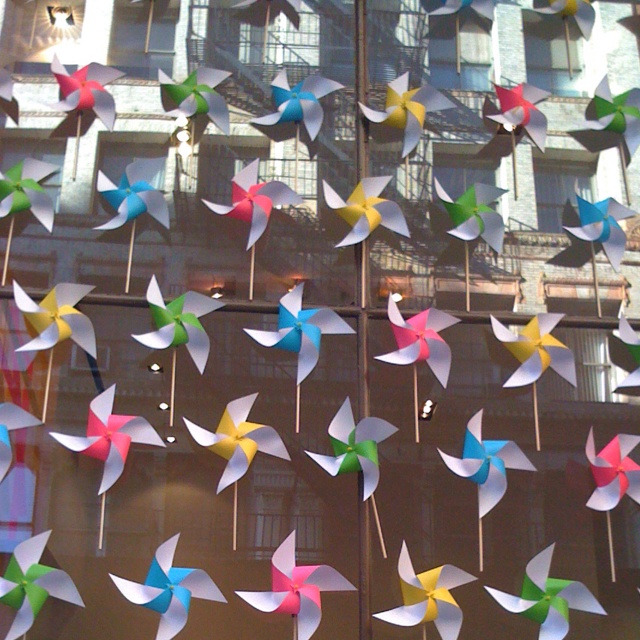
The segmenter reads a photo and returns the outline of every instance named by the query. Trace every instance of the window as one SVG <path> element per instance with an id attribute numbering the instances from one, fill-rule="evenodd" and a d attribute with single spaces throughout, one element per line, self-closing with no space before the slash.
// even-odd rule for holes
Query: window
<path id="1" fill-rule="evenodd" d="M 539 158 L 534 155 L 534 176 L 537 206 L 538 230 L 547 233 L 563 233 L 562 224 L 562 214 L 568 198 L 575 205 L 576 186 L 580 197 L 592 201 L 595 197 L 593 180 L 595 175 L 596 167 L 595 162 L 581 162 L 569 159 L 555 158 Z"/>
<path id="2" fill-rule="evenodd" d="M 545 17 L 530 11 L 523 11 L 523 22 L 525 41 L 525 53 L 527 73 L 527 82 L 535 86 L 549 91 L 556 95 L 571 96 L 587 95 L 579 87 L 583 69 L 583 37 L 572 19 L 569 23 L 569 51 L 571 59 L 571 74 L 570 72 L 564 21 L 557 15 Z"/>
<path id="3" fill-rule="evenodd" d="M 491 26 L 488 21 L 477 16 L 473 11 L 463 13 L 459 31 L 461 64 L 460 75 L 456 71 L 456 37 L 455 30 L 456 20 L 455 16 L 431 16 L 430 21 L 432 37 L 429 46 L 430 83 L 438 88 L 486 91 L 491 90 L 491 80 L 490 76 L 492 55 Z"/>
<path id="4" fill-rule="evenodd" d="M 131 5 L 129 0 L 115 0 L 114 15 L 109 60 L 109 64 L 126 72 L 128 76 L 153 80 L 157 79 L 158 68 L 171 77 L 173 70 L 173 58 L 175 50 L 175 30 L 179 15 L 179 2 L 175 0 L 146 0 Z"/>
<path id="5" fill-rule="evenodd" d="M 475 183 L 481 183 L 496 186 L 497 161 L 489 158 L 479 158 L 471 154 L 477 150 L 465 145 L 439 145 L 434 148 L 433 174 L 447 192 L 454 200 L 463 193 Z"/>

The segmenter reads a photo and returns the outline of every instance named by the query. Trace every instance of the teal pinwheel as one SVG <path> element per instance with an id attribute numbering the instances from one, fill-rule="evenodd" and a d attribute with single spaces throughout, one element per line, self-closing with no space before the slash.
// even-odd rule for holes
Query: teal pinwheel
<path id="1" fill-rule="evenodd" d="M 39 563 L 50 535 L 52 531 L 47 531 L 21 542 L 17 545 L 5 571 L 4 577 L 0 578 L 0 602 L 18 611 L 4 640 L 15 640 L 26 634 L 32 626 L 36 618 L 49 596 L 83 607 L 84 603 L 69 575 L 63 571 Z"/>
<path id="2" fill-rule="evenodd" d="M 158 73 L 162 92 L 176 108 L 167 111 L 168 115 L 190 118 L 205 115 L 226 135 L 229 135 L 229 111 L 224 99 L 214 88 L 229 77 L 232 73 L 211 68 L 201 67 L 193 72 L 181 83 L 177 83 L 159 69 Z"/>
<path id="3" fill-rule="evenodd" d="M 575 581 L 548 577 L 555 544 L 552 544 L 533 558 L 527 565 L 520 598 L 489 587 L 484 587 L 496 601 L 509 612 L 517 613 L 541 625 L 540 629 L 539 640 L 562 640 L 569 633 L 569 610 L 572 609 L 606 616 L 606 612 L 584 584 Z"/>
<path id="4" fill-rule="evenodd" d="M 144 583 L 140 584 L 109 574 L 116 586 L 125 598 L 132 602 L 157 612 L 161 614 L 156 640 L 169 640 L 177 635 L 186 625 L 192 597 L 225 604 L 227 602 L 218 587 L 204 570 L 198 569 L 173 567 L 173 561 L 180 534 L 177 534 L 158 547 Z"/>
<path id="5" fill-rule="evenodd" d="M 335 456 L 327 456 L 305 451 L 310 457 L 332 476 L 353 473 L 362 472 L 364 477 L 364 485 L 363 500 L 369 498 L 374 492 L 378 485 L 380 473 L 379 469 L 378 444 L 393 435 L 398 429 L 383 419 L 373 417 L 363 418 L 356 427 L 350 401 L 348 396 L 333 419 L 328 430 L 330 440 Z"/>

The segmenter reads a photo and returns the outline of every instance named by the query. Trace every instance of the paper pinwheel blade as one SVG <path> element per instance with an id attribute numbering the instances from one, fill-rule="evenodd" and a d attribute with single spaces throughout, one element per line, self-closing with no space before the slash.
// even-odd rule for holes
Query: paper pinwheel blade
<path id="1" fill-rule="evenodd" d="M 10 436 L 10 432 L 15 430 L 42 425 L 41 421 L 23 409 L 9 402 L 5 403 L 0 403 L 0 483 L 4 479 L 11 466 L 13 459 L 13 451 Z"/>

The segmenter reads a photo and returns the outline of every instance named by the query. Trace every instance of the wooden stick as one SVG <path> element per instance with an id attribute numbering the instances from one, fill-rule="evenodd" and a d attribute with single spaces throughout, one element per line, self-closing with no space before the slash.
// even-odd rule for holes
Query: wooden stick
<path id="1" fill-rule="evenodd" d="M 629 205 L 631 205 L 631 198 L 627 173 L 626 156 L 624 149 L 624 143 L 621 141 L 619 144 L 620 159 L 624 184 L 627 203 Z"/>
<path id="2" fill-rule="evenodd" d="M 144 53 L 147 54 L 149 53 L 150 38 L 153 20 L 154 14 L 154 0 L 150 0 L 150 4 L 149 9 L 146 35 Z"/>
<path id="3" fill-rule="evenodd" d="M 43 404 L 42 422 L 45 423 L 46 422 L 48 403 L 53 361 L 54 353 L 55 346 L 51 348 L 49 358 L 47 373 L 45 385 L 45 392 Z"/>
<path id="4" fill-rule="evenodd" d="M 595 294 L 597 310 L 598 317 L 602 319 L 602 312 L 598 281 L 596 263 L 596 255 L 593 241 L 591 242 L 592 264 L 593 275 Z"/>
<path id="5" fill-rule="evenodd" d="M 79 151 L 79 144 L 81 132 L 82 111 L 78 111 L 77 116 L 77 121 L 76 136 L 74 158 L 73 168 L 72 175 L 72 180 L 75 181 L 77 176 L 78 161 Z"/>
<path id="6" fill-rule="evenodd" d="M 264 33 L 263 45 L 262 62 L 263 66 L 266 62 L 266 58 L 268 41 L 268 32 L 270 20 L 271 2 L 268 0 L 267 2 Z"/>
<path id="7" fill-rule="evenodd" d="M 569 27 L 567 17 L 563 16 L 564 27 L 565 35 L 566 48 L 568 68 L 569 74 L 570 79 L 573 79 L 573 74 L 570 44 Z"/>
<path id="8" fill-rule="evenodd" d="M 427 640 L 427 636 L 426 623 L 423 623 L 422 626 L 422 640 Z"/>
<path id="9" fill-rule="evenodd" d="M 540 436 L 539 427 L 538 406 L 537 393 L 537 389 L 536 382 L 533 382 L 533 402 L 534 420 L 535 428 L 536 448 L 537 452 L 541 450 Z"/>
<path id="10" fill-rule="evenodd" d="M 233 551 L 237 551 L 237 523 L 238 501 L 238 491 L 237 480 L 234 485 L 233 513 Z"/>
<path id="11" fill-rule="evenodd" d="M 369 251 L 368 250 L 368 239 L 362 240 L 361 253 L 361 274 L 363 275 L 362 279 L 361 294 L 361 308 L 364 309 L 366 308 L 367 300 L 367 288 L 366 284 L 367 280 L 364 276 L 367 272 L 368 263 L 367 263 Z"/>
<path id="12" fill-rule="evenodd" d="M 2 286 L 5 286 L 9 260 L 11 246 L 15 220 L 15 215 L 11 215 L 11 220 L 7 240 L 2 278 Z"/>
<path id="13" fill-rule="evenodd" d="M 131 277 L 132 263 L 133 254 L 135 237 L 136 225 L 137 220 L 135 217 L 132 224 L 128 258 L 128 263 L 126 275 L 125 289 L 125 293 L 129 293 Z"/>
<path id="14" fill-rule="evenodd" d="M 101 551 L 103 547 L 104 531 L 105 514 L 106 506 L 106 491 L 102 494 L 101 507 L 100 523 L 99 534 L 99 543 L 98 547 Z"/>
<path id="15" fill-rule="evenodd" d="M 33 48 L 33 44 L 35 37 L 36 26 L 39 7 L 39 0 L 36 0 L 35 5 L 31 32 L 29 45 L 29 49 Z M 26 638 L 26 633 L 25 636 Z"/>
<path id="16" fill-rule="evenodd" d="M 254 288 L 255 266 L 255 244 L 251 246 L 250 261 L 250 269 L 249 292 L 249 301 L 253 301 L 254 293 Z"/>
<path id="17" fill-rule="evenodd" d="M 456 65 L 457 75 L 461 75 L 461 56 L 460 33 L 460 22 L 459 13 L 456 13 L 455 29 L 456 51 Z"/>
<path id="18" fill-rule="evenodd" d="M 298 640 L 298 632 L 297 619 L 297 615 L 292 615 L 293 623 L 293 640 Z"/>
<path id="19" fill-rule="evenodd" d="M 300 129 L 300 124 L 296 122 L 295 152 L 295 157 L 294 180 L 294 191 L 298 194 L 298 176 L 299 162 L 298 157 L 299 151 Z"/>
<path id="20" fill-rule="evenodd" d="M 295 433 L 298 434 L 300 433 L 300 384 L 296 384 L 296 408 L 295 429 Z"/>
<path id="21" fill-rule="evenodd" d="M 609 547 L 609 554 L 612 582 L 615 583 L 616 581 L 616 573 L 613 544 L 612 529 L 610 511 L 606 511 L 607 524 Z"/>
<path id="22" fill-rule="evenodd" d="M 413 365 L 413 375 L 414 397 L 414 416 L 415 436 L 415 440 L 418 445 L 420 441 L 419 424 L 419 413 L 418 390 L 418 378 L 417 365 L 415 362 Z"/>
<path id="23" fill-rule="evenodd" d="M 479 521 L 479 571 L 483 573 L 484 567 L 484 553 L 483 530 L 483 526 L 482 519 L 480 516 Z"/>
<path id="24" fill-rule="evenodd" d="M 370 499 L 372 507 L 377 530 L 383 558 L 386 559 L 387 557 L 387 552 L 382 530 L 379 516 L 375 499 L 375 496 L 372 492 Z"/>
<path id="25" fill-rule="evenodd" d="M 465 288 L 466 310 L 468 312 L 470 312 L 470 260 L 468 242 L 464 241 L 465 249 Z"/>
<path id="26" fill-rule="evenodd" d="M 408 201 L 410 199 L 409 176 L 409 157 L 408 153 L 404 160 L 405 180 L 405 197 Z"/>
<path id="27" fill-rule="evenodd" d="M 516 144 L 515 129 L 512 124 L 511 134 L 512 148 L 512 166 L 514 189 L 514 197 L 517 201 L 518 197 L 517 167 Z"/>
<path id="28" fill-rule="evenodd" d="M 175 409 L 174 411 L 175 399 L 176 373 L 177 363 L 177 347 L 173 348 L 172 362 L 171 383 L 170 406 L 170 410 L 169 427 L 173 427 L 174 423 Z"/>

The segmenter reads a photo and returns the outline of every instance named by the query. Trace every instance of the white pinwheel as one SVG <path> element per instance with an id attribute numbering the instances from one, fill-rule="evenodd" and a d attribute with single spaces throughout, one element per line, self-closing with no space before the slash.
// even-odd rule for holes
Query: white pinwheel
<path id="1" fill-rule="evenodd" d="M 337 571 L 328 565 L 305 566 L 297 566 L 295 556 L 296 533 L 295 529 L 283 542 L 274 553 L 272 559 L 272 592 L 258 592 L 236 591 L 237 595 L 258 610 L 269 613 L 280 613 L 292 616 L 297 629 L 297 640 L 309 640 L 318 628 L 322 616 L 320 594 L 324 591 L 356 591 L 355 587 Z"/>
<path id="2" fill-rule="evenodd" d="M 0 483 L 4 479 L 11 465 L 13 459 L 12 444 L 11 446 L 10 432 L 15 430 L 42 425 L 40 420 L 23 409 L 9 402 L 5 403 L 0 403 Z"/>
<path id="3" fill-rule="evenodd" d="M 201 569 L 173 567 L 174 557 L 180 534 L 177 534 L 158 547 L 144 583 L 140 584 L 111 574 L 109 576 L 123 596 L 131 602 L 160 613 L 160 621 L 155 640 L 171 640 L 185 627 L 192 598 L 223 603 L 227 602 L 221 591 L 206 572 Z"/>
<path id="4" fill-rule="evenodd" d="M 390 610 L 374 614 L 376 618 L 395 625 L 406 627 L 433 622 L 443 640 L 457 640 L 463 621 L 462 611 L 449 591 L 478 579 L 474 576 L 452 565 L 447 564 L 418 574 L 414 570 L 405 540 L 403 541 L 398 563 L 398 568 L 404 605 Z"/>
<path id="5" fill-rule="evenodd" d="M 9 561 L 4 577 L 0 578 L 0 602 L 18 611 L 4 640 L 16 640 L 24 636 L 31 628 L 37 615 L 49 596 L 84 608 L 84 603 L 70 576 L 63 571 L 39 563 L 51 533 L 50 530 L 23 541 L 17 545 Z"/>
<path id="6" fill-rule="evenodd" d="M 631 326 L 625 317 L 622 315 L 620 316 L 618 333 L 620 339 L 625 345 L 633 358 L 639 366 L 632 372 L 617 386 L 615 391 L 625 388 L 640 386 L 640 340 Z"/>

